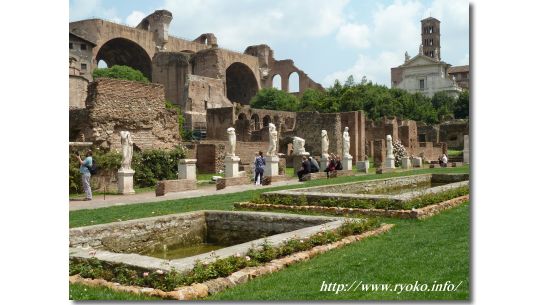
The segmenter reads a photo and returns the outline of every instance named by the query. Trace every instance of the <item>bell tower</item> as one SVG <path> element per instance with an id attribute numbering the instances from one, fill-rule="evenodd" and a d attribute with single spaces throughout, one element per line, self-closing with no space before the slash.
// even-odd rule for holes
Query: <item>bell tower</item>
<path id="1" fill-rule="evenodd" d="M 440 21 L 432 17 L 431 17 L 421 20 L 422 30 L 421 28 L 422 35 L 422 39 L 421 44 L 423 45 L 423 49 L 424 55 L 434 58 L 436 54 L 435 50 L 437 49 L 437 53 L 438 57 L 437 59 L 441 59 L 440 33 Z"/>

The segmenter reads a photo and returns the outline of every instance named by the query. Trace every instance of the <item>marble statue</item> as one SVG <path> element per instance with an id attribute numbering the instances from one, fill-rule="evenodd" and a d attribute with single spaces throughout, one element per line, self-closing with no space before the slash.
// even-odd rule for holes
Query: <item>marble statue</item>
<path id="1" fill-rule="evenodd" d="M 227 130 L 228 138 L 229 142 L 229 146 L 227 154 L 227 156 L 235 157 L 236 141 L 236 137 L 235 130 L 233 127 L 229 127 Z"/>
<path id="2" fill-rule="evenodd" d="M 305 140 L 299 137 L 295 136 L 294 138 L 293 136 L 293 153 L 294 155 L 298 155 L 302 154 L 306 152 L 304 147 L 305 141 Z"/>
<path id="3" fill-rule="evenodd" d="M 343 134 L 343 157 L 346 158 L 350 158 L 352 157 L 349 152 L 350 148 L 350 141 L 349 128 L 347 127 L 345 127 Z"/>
<path id="4" fill-rule="evenodd" d="M 408 62 L 410 59 L 410 57 L 407 51 L 405 53 L 405 62 Z"/>
<path id="5" fill-rule="evenodd" d="M 325 159 L 328 159 L 329 157 L 329 152 L 328 154 L 329 146 L 329 142 L 328 135 L 326 130 L 322 130 L 321 133 L 321 157 Z"/>
<path id="6" fill-rule="evenodd" d="M 120 131 L 121 142 L 122 148 L 122 159 L 120 171 L 127 171 L 131 170 L 131 164 L 133 153 L 133 141 L 131 135 L 129 131 Z"/>
<path id="7" fill-rule="evenodd" d="M 421 44 L 420 43 L 419 49 L 419 53 L 420 55 L 424 55 L 423 49 L 423 45 Z"/>
<path id="8" fill-rule="evenodd" d="M 435 48 L 434 51 L 434 59 L 436 60 L 440 60 L 439 57 L 439 52 L 437 48 Z"/>
<path id="9" fill-rule="evenodd" d="M 276 154 L 278 137 L 278 133 L 276 129 L 276 127 L 273 123 L 269 123 L 269 147 L 267 152 L 267 156 L 275 156 Z"/>
<path id="10" fill-rule="evenodd" d="M 386 141 L 387 149 L 386 148 L 387 154 L 387 159 L 394 159 L 393 148 L 392 142 L 392 138 L 391 135 L 387 135 L 386 137 Z"/>

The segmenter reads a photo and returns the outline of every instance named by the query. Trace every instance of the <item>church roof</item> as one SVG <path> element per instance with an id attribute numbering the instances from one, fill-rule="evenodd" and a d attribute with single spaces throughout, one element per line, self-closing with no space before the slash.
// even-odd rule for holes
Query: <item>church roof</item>
<path id="1" fill-rule="evenodd" d="M 454 66 L 449 68 L 447 72 L 450 74 L 453 73 L 458 73 L 469 72 L 469 65 L 464 65 L 462 66 Z"/>

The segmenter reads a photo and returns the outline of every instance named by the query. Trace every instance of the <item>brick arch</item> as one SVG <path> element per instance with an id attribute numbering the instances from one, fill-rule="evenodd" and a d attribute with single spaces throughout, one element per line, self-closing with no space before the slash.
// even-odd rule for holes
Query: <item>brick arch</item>
<path id="1" fill-rule="evenodd" d="M 151 80 L 151 72 L 152 62 L 151 58 L 144 48 L 135 42 L 125 38 L 112 38 L 99 47 L 95 56 L 95 61 L 96 63 L 102 60 L 106 62 L 109 67 L 116 65 L 126 65 L 142 72 L 147 78 Z"/>
<path id="2" fill-rule="evenodd" d="M 249 66 L 240 62 L 233 62 L 226 70 L 226 96 L 230 101 L 246 105 L 250 103 L 251 98 L 255 96 L 258 91 L 258 82 L 254 73 Z"/>

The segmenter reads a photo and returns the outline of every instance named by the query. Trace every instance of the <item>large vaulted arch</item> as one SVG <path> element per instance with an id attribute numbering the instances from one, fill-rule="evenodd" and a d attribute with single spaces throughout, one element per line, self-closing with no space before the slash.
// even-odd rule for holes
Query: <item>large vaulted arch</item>
<path id="1" fill-rule="evenodd" d="M 123 38 L 114 38 L 102 45 L 97 54 L 96 58 L 96 62 L 103 60 L 108 64 L 108 68 L 114 65 L 124 65 L 129 66 L 140 71 L 151 81 L 151 59 L 145 50 L 138 44 L 130 40 Z"/>
<path id="2" fill-rule="evenodd" d="M 258 90 L 258 86 L 257 81 L 254 74 L 250 68 L 246 65 L 242 63 L 236 62 L 229 66 L 226 70 L 226 94 L 229 100 L 233 102 L 240 103 L 247 106 L 250 102 L 251 98 L 255 96 Z"/>

